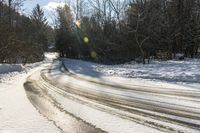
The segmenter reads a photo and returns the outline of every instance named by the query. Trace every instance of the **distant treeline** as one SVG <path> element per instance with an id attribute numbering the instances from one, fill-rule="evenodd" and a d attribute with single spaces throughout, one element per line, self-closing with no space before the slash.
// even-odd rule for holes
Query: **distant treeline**
<path id="1" fill-rule="evenodd" d="M 145 63 L 145 59 L 149 59 L 153 56 L 156 58 L 172 59 L 178 53 L 182 53 L 186 57 L 190 57 L 192 58 L 197 57 L 200 44 L 200 0 L 76 0 L 76 7 L 69 5 L 66 6 L 57 10 L 58 14 L 58 19 L 56 27 L 56 47 L 62 57 L 78 58 L 96 61 L 104 63 L 108 63 L 112 62 L 116 63 L 120 63 L 131 60 L 138 59 Z"/>
<path id="2" fill-rule="evenodd" d="M 26 16 L 19 13 L 21 5 L 22 7 L 23 1 L 24 0 L 0 0 L 0 63 L 24 63 L 35 62 L 43 60 L 44 56 L 44 52 L 47 48 L 47 44 L 48 44 L 50 40 L 49 37 L 49 33 L 53 33 L 53 29 L 49 26 L 48 26 L 46 18 L 45 18 L 43 10 L 42 10 L 38 4 L 33 10 L 31 15 L 30 16 Z"/>

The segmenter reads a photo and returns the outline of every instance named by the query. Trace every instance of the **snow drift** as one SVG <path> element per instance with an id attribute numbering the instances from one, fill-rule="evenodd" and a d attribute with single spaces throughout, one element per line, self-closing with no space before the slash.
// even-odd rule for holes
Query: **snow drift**
<path id="1" fill-rule="evenodd" d="M 19 72 L 23 71 L 23 66 L 20 64 L 0 64 L 0 74 L 3 74 L 11 72 Z"/>

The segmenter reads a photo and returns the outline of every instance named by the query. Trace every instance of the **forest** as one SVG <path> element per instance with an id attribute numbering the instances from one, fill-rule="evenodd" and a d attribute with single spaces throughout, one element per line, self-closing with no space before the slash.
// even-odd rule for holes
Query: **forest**
<path id="1" fill-rule="evenodd" d="M 176 53 L 182 53 L 185 57 L 189 57 L 193 58 L 198 56 L 200 28 L 200 0 L 113 0 L 90 0 L 86 1 L 82 0 L 77 0 L 76 6 L 76 16 L 72 11 L 71 6 L 66 6 L 63 8 L 58 9 L 59 22 L 56 28 L 56 45 L 62 56 L 77 58 L 81 58 L 104 63 L 120 63 L 132 60 L 137 60 L 140 62 L 146 63 L 145 59 L 150 59 L 151 57 L 158 58 L 165 60 L 175 58 Z"/>
<path id="2" fill-rule="evenodd" d="M 32 12 L 30 16 L 23 15 L 20 11 L 24 1 L 22 0 L 0 0 L 0 63 L 25 63 L 23 64 L 41 61 L 44 59 L 44 52 L 47 50 L 48 44 L 53 39 L 50 39 L 51 33 L 53 32 L 53 28 L 49 26 L 46 17 L 44 16 L 44 12 L 39 5 L 36 5 Z"/>
<path id="3" fill-rule="evenodd" d="M 134 60 L 143 64 L 148 63 L 152 59 L 156 59 L 167 60 L 176 58 L 177 53 L 183 55 L 178 59 L 191 58 L 195 58 L 199 57 L 200 47 L 200 0 L 78 0 L 71 2 L 66 2 L 65 6 L 57 8 L 55 22 L 54 26 L 50 26 L 41 7 L 38 5 L 34 8 L 30 16 L 21 15 L 18 10 L 23 1 L 15 0 L 0 0 L 0 62 L 5 63 L 16 63 L 21 61 L 25 63 L 30 62 L 42 61 L 44 52 L 48 50 L 48 45 L 54 43 L 56 48 L 56 51 L 60 53 L 60 57 L 72 58 L 92 61 L 107 64 L 111 64 L 122 63 Z"/>

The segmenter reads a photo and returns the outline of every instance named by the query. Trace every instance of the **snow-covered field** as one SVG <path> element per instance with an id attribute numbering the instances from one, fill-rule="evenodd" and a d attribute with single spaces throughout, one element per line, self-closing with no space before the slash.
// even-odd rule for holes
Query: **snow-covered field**
<path id="1" fill-rule="evenodd" d="M 114 76 L 130 78 L 137 78 L 155 80 L 171 82 L 179 82 L 196 83 L 200 83 L 200 59 L 196 59 L 183 61 L 172 61 L 174 60 L 168 61 L 164 61 L 158 62 L 160 61 L 155 61 L 151 64 L 145 64 L 147 65 L 139 64 L 131 64 L 111 65 L 102 65 L 94 63 L 83 61 L 68 59 L 64 59 L 66 67 L 72 72 L 80 74 L 92 76 L 96 77 L 107 76 Z"/>

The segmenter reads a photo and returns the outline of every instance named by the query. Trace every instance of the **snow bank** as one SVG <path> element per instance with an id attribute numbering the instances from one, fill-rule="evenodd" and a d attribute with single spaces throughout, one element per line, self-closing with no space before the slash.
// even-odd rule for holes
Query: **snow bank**
<path id="1" fill-rule="evenodd" d="M 13 79 L 11 78 L 13 77 L 20 73 L 26 73 L 35 68 L 43 64 L 48 63 L 57 58 L 58 57 L 58 53 L 56 53 L 46 52 L 45 55 L 45 60 L 41 62 L 32 63 L 24 65 L 20 64 L 0 64 L 0 82 L 7 80 Z"/>
<path id="2" fill-rule="evenodd" d="M 22 65 L 18 64 L 0 64 L 0 74 L 4 74 L 10 72 L 21 72 L 23 69 Z"/>
<path id="3" fill-rule="evenodd" d="M 55 52 L 46 52 L 45 54 L 46 60 L 53 60 L 59 57 L 59 54 Z"/>
<path id="4" fill-rule="evenodd" d="M 44 62 L 37 62 L 39 63 L 28 64 L 24 66 L 21 64 L 0 64 L 0 82 L 7 81 L 5 80 L 10 80 L 15 76 L 21 73 L 26 73 L 28 72 L 34 68 L 35 68 L 41 65 Z"/>
<path id="5" fill-rule="evenodd" d="M 160 61 L 155 61 L 151 64 L 145 64 L 147 65 L 139 64 L 131 64 L 111 65 L 103 65 L 84 61 L 68 59 L 64 59 L 65 64 L 68 69 L 73 72 L 76 73 L 92 76 L 98 76 L 96 77 L 103 76 L 117 76 L 129 78 L 141 78 L 146 79 L 161 80 L 173 82 L 184 82 L 199 83 L 200 81 L 200 60 L 196 59 L 197 60 L 174 61 L 174 60 L 169 61 L 165 61 L 159 62 Z"/>

